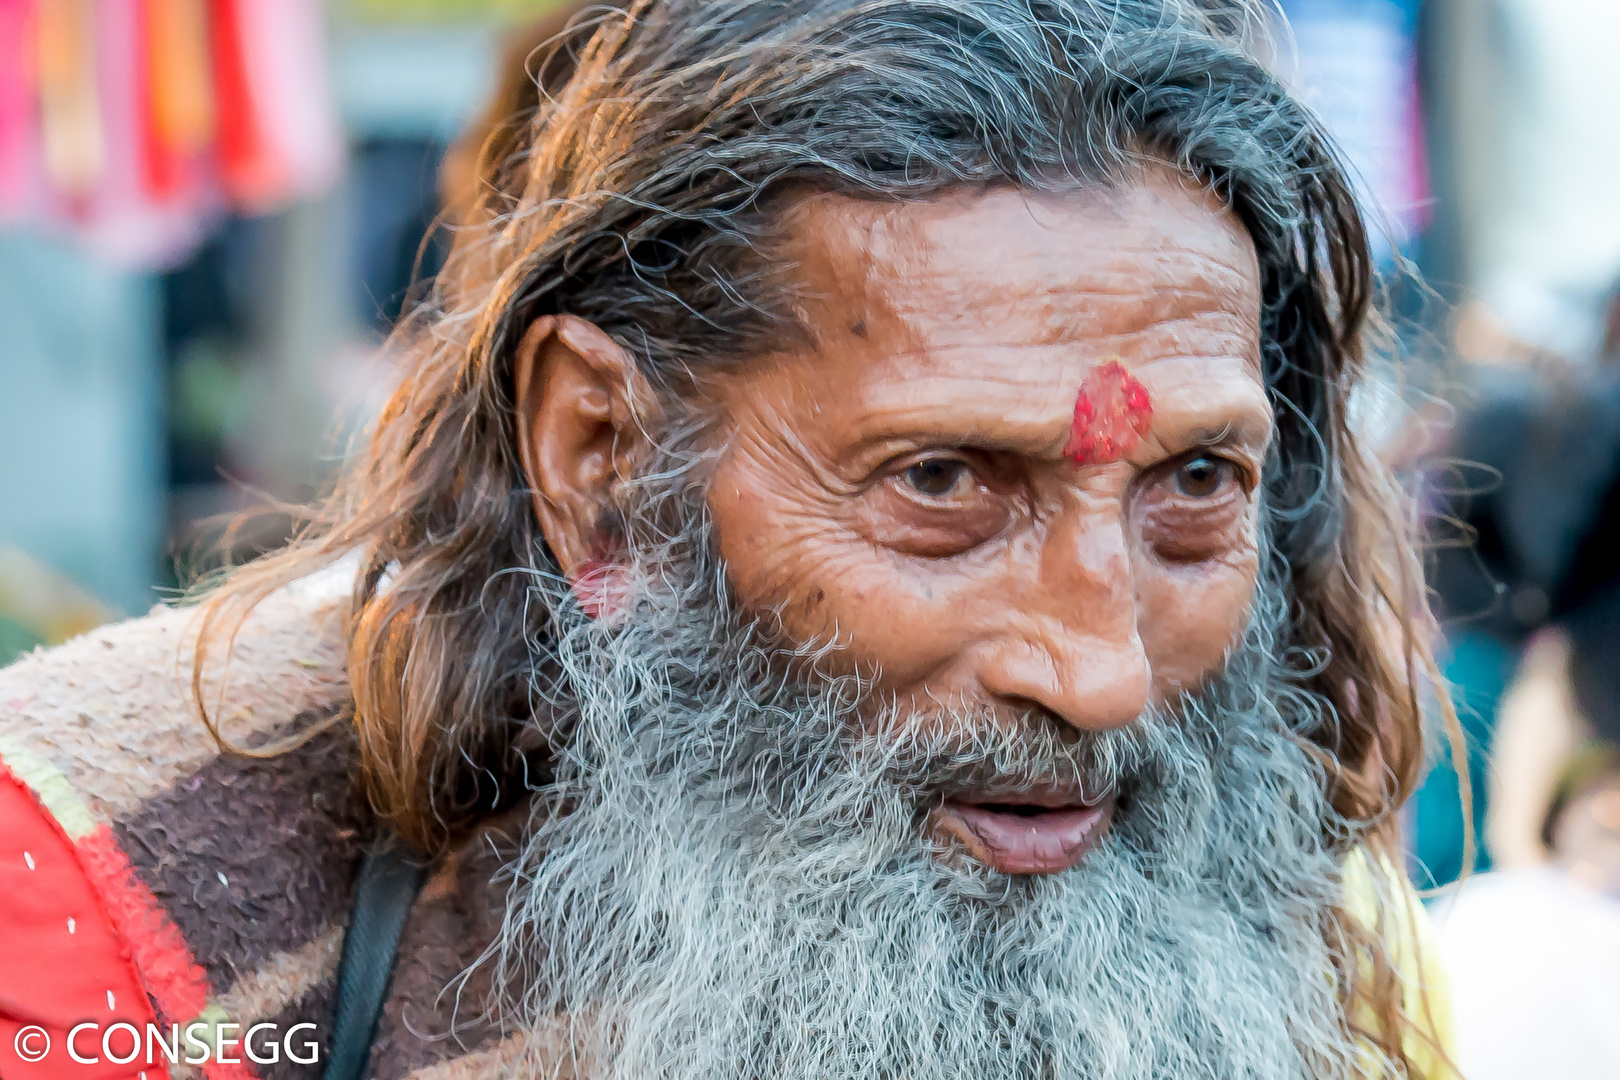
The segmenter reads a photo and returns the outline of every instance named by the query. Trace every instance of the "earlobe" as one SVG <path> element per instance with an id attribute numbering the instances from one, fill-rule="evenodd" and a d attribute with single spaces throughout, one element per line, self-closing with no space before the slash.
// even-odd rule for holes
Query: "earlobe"
<path id="1" fill-rule="evenodd" d="M 613 484 L 627 474 L 629 460 L 643 441 L 633 400 L 651 397 L 640 390 L 640 376 L 627 354 L 611 337 L 589 322 L 572 316 L 543 316 L 529 326 L 514 356 L 513 387 L 519 453 L 541 529 L 565 576 L 576 579 L 586 561 L 600 557 L 598 527 L 611 500 Z"/>

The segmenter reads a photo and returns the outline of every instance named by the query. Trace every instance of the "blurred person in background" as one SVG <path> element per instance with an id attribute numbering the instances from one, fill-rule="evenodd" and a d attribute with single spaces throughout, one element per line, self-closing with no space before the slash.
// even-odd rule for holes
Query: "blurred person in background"
<path id="1" fill-rule="evenodd" d="M 39 804 L 1 807 L 62 895 L 110 897 L 111 925 L 84 924 L 74 967 L 6 969 L 8 991 L 85 992 L 213 1026 L 308 1019 L 351 1075 L 802 1076 L 1446 1076 L 1446 1002 L 1391 829 L 1423 751 L 1410 670 L 1426 668 L 1423 599 L 1392 485 L 1347 423 L 1348 397 L 1364 376 L 1371 257 L 1355 203 L 1319 128 L 1234 37 L 1191 4 L 999 4 L 734 4 L 708 0 L 605 15 L 557 98 L 485 160 L 519 165 L 452 212 L 464 231 L 429 304 L 401 332 L 411 367 L 321 524 L 228 581 L 203 612 L 165 612 L 30 659 L 3 677 L 14 734 L 0 753 Z M 836 482 L 872 417 L 891 430 L 866 483 Z M 197 663 L 189 687 L 156 674 L 178 650 Z M 26 941 L 62 935 L 49 907 Z M 369 999 L 347 972 L 383 971 Z"/>
<path id="2" fill-rule="evenodd" d="M 1538 702 L 1547 696 L 1549 664 L 1571 683 L 1575 712 L 1598 730 L 1620 730 L 1620 512 L 1620 366 L 1604 358 L 1620 345 L 1606 336 L 1596 363 L 1578 363 L 1536 351 L 1502 334 L 1485 311 L 1473 306 L 1460 313 L 1458 335 L 1464 351 L 1473 355 L 1455 423 L 1443 438 L 1443 460 L 1428 481 L 1436 516 L 1430 530 L 1436 542 L 1429 578 L 1445 633 L 1444 670 L 1454 687 L 1468 746 L 1473 831 L 1482 844 L 1471 870 L 1534 861 L 1540 820 L 1555 773 L 1576 740 L 1553 722 L 1508 734 L 1516 747 L 1487 767 L 1515 701 Z M 1455 763 L 1448 759 L 1430 776 L 1412 804 L 1414 858 L 1419 881 L 1442 886 L 1463 874 L 1464 833 Z M 1567 648 L 1567 664 L 1554 655 Z M 1612 304 L 1606 321 L 1616 323 Z"/>
<path id="3" fill-rule="evenodd" d="M 1620 367 L 1616 367 L 1619 290 L 1611 297 L 1598 363 L 1582 366 L 1530 352 L 1498 336 L 1496 349 L 1519 352 L 1522 362 L 1479 371 L 1480 399 L 1462 415 L 1450 453 L 1455 459 L 1482 463 L 1495 472 L 1456 506 L 1475 543 L 1443 550 L 1432 579 L 1450 624 L 1452 666 L 1473 744 L 1469 755 L 1480 803 L 1475 814 L 1492 872 L 1474 875 L 1434 901 L 1458 1018 L 1459 1064 L 1466 1076 L 1482 1080 L 1548 1075 L 1596 1079 L 1620 1075 L 1620 761 Z M 1459 860 L 1439 867 L 1456 877 L 1462 844 L 1444 784 L 1430 798 L 1418 797 L 1418 855 L 1455 852 Z"/>

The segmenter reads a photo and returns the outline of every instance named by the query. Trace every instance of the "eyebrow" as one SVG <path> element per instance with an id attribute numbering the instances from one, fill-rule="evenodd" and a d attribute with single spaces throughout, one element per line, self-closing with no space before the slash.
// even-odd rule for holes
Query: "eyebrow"
<path id="1" fill-rule="evenodd" d="M 1069 435 L 1071 418 L 1064 409 L 1054 409 L 1050 418 L 1024 420 L 1012 419 L 989 403 L 964 406 L 957 402 L 950 406 L 958 419 L 953 423 L 940 418 L 941 408 L 921 404 L 899 413 L 889 412 L 870 418 L 870 427 L 845 446 L 845 453 L 853 457 L 886 443 L 927 443 L 1020 454 L 1031 457 L 1058 460 Z M 1220 424 L 1197 423 L 1184 428 L 1175 422 L 1176 409 L 1156 410 L 1152 437 L 1169 455 L 1179 454 L 1202 447 L 1242 447 L 1264 450 L 1276 430 L 1268 409 L 1264 416 L 1246 402 L 1228 412 Z"/>
<path id="2" fill-rule="evenodd" d="M 1068 418 L 1017 423 L 999 415 L 986 423 L 931 421 L 921 418 L 911 422 L 895 416 L 876 423 L 847 446 L 847 453 L 858 454 L 886 443 L 931 443 L 1021 454 L 1033 457 L 1059 457 L 1068 437 Z"/>
<path id="3" fill-rule="evenodd" d="M 1185 432 L 1185 437 L 1177 440 L 1178 444 L 1185 443 L 1185 448 L 1249 445 L 1262 446 L 1270 442 L 1275 430 L 1274 423 L 1259 424 L 1248 410 L 1244 410 L 1244 415 L 1230 420 L 1218 427 L 1196 427 Z"/>

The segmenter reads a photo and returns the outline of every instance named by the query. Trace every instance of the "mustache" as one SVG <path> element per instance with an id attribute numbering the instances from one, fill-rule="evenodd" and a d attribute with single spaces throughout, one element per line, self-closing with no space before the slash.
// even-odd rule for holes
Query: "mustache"
<path id="1" fill-rule="evenodd" d="M 853 771 L 865 772 L 923 804 L 937 804 L 953 794 L 970 793 L 1013 798 L 1035 794 L 1091 804 L 1112 796 L 1126 795 L 1160 777 L 1174 738 L 1175 719 L 1167 710 L 1151 709 L 1125 727 L 1101 731 L 1077 729 L 1047 710 L 1032 708 L 1013 713 L 985 708 L 906 713 L 892 707 L 862 734 L 845 737 Z"/>

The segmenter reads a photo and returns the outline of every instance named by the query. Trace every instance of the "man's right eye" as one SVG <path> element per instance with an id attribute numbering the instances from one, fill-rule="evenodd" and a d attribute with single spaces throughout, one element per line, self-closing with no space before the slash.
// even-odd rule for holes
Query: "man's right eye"
<path id="1" fill-rule="evenodd" d="M 925 497 L 938 499 L 965 494 L 973 480 L 973 474 L 967 464 L 959 459 L 940 457 L 922 460 L 908 467 L 902 474 L 908 486 Z"/>
<path id="2" fill-rule="evenodd" d="M 927 558 L 946 558 L 966 552 L 1003 532 L 1012 521 L 1016 506 L 1009 479 L 993 459 L 981 461 L 972 450 L 954 451 L 942 448 L 888 464 L 881 472 L 881 481 L 866 489 L 858 504 L 866 533 L 874 542 L 906 554 Z"/>
<path id="3" fill-rule="evenodd" d="M 1222 492 L 1226 481 L 1235 478 L 1236 468 L 1229 462 L 1213 456 L 1201 454 L 1186 461 L 1172 474 L 1176 489 L 1180 494 L 1197 499 L 1209 498 Z"/>

